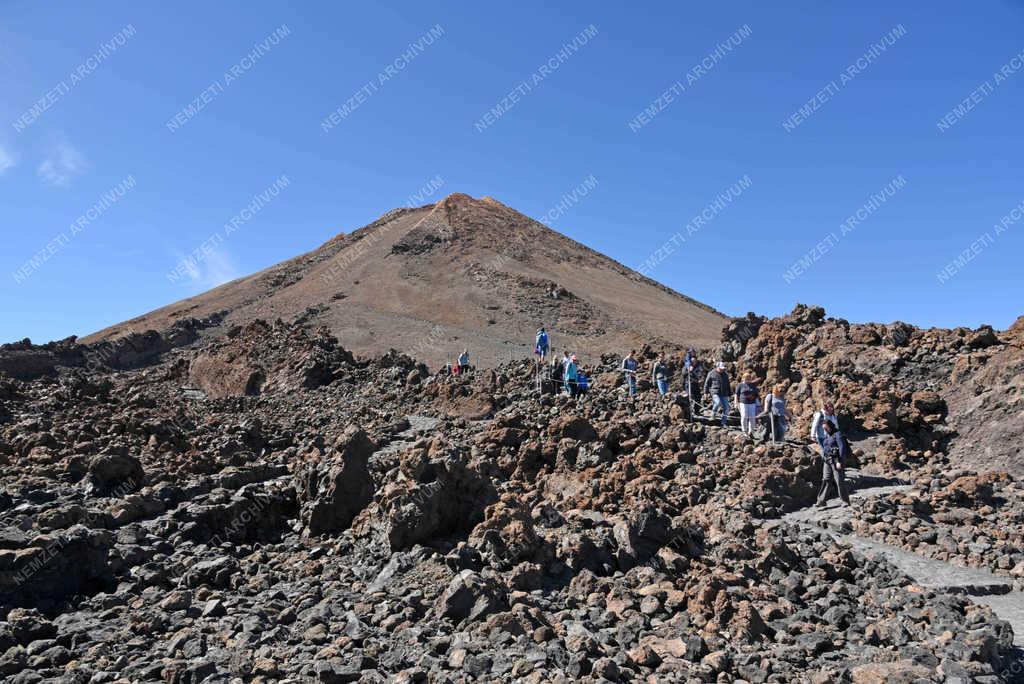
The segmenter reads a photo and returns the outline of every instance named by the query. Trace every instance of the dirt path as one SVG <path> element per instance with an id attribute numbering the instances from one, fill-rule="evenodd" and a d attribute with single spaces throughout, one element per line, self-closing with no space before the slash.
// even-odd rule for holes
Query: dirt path
<path id="1" fill-rule="evenodd" d="M 854 535 L 849 523 L 853 510 L 832 500 L 830 507 L 822 509 L 812 507 L 793 512 L 782 519 L 793 524 L 814 526 L 829 531 L 833 536 L 866 555 L 883 556 L 911 577 L 922 587 L 942 588 L 967 595 L 976 603 L 990 606 L 999 617 L 1009 622 L 1013 628 L 1016 646 L 1024 648 L 1024 592 L 1014 591 L 1012 580 L 980 569 L 968 568 L 921 556 L 897 547 Z M 869 477 L 851 469 L 847 474 L 854 506 L 860 501 L 907 490 L 911 486 Z"/>

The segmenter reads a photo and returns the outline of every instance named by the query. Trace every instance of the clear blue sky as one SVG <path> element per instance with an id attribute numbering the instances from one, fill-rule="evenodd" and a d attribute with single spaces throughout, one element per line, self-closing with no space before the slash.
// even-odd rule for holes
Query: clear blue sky
<path id="1" fill-rule="evenodd" d="M 0 181 L 0 341 L 85 334 L 314 248 L 338 232 L 353 230 L 443 180 L 426 202 L 453 191 L 493 196 L 636 269 L 656 257 L 651 276 L 728 314 L 787 312 L 797 302 L 820 303 L 832 314 L 856 321 L 903 319 L 919 325 L 1008 325 L 1024 311 L 1021 266 L 1024 220 L 992 228 L 1024 201 L 1024 6 L 1021 2 L 693 3 L 578 3 L 522 2 L 489 8 L 461 3 L 108 2 L 99 4 L 7 0 L 0 4 Z M 288 183 L 225 238 L 223 226 L 283 175 Z M 899 177 L 903 184 L 846 234 L 842 224 Z M 744 177 L 750 185 L 716 209 L 707 208 Z M 557 209 L 563 197 L 592 177 L 590 191 Z M 510 96 L 510 108 L 485 127 L 478 122 Z M 179 265 L 205 242 L 212 249 L 190 267 Z M 203 108 L 178 115 L 206 91 Z M 802 257 L 806 266 L 796 278 L 784 276 Z M 351 99 L 349 111 L 322 125 Z M 701 212 L 712 219 L 689 231 Z"/>

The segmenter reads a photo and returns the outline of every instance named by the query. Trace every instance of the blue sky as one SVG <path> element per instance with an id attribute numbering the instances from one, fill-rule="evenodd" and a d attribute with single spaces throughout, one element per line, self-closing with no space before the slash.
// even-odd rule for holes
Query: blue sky
<path id="1" fill-rule="evenodd" d="M 0 197 L 0 340 L 43 341 L 99 329 L 314 248 L 338 232 L 360 227 L 390 208 L 455 192 L 490 195 L 726 314 L 784 314 L 797 302 L 823 304 L 830 314 L 856 321 L 904 320 L 920 325 L 1008 325 L 1024 311 L 1021 272 L 1024 188 L 1024 2 L 940 3 L 646 3 L 643 13 L 632 3 L 522 3 L 490 8 L 455 2 L 420 3 L 112 2 L 93 4 L 8 0 L 0 4 Z"/>

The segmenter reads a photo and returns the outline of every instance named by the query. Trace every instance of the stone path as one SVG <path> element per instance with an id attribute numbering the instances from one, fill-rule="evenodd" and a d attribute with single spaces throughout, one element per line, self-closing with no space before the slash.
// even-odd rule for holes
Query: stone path
<path id="1" fill-rule="evenodd" d="M 976 603 L 990 606 L 999 617 L 1009 622 L 1013 628 L 1016 646 L 1024 648 L 1024 593 L 1013 590 L 1012 580 L 980 569 L 968 568 L 921 556 L 897 547 L 854 535 L 849 522 L 854 510 L 833 501 L 829 508 L 821 509 L 811 507 L 788 514 L 782 519 L 793 524 L 814 526 L 829 531 L 836 539 L 869 556 L 883 556 L 923 587 L 942 588 L 967 595 Z M 852 469 L 847 473 L 854 507 L 864 500 L 907 490 L 910 486 L 868 477 Z"/>

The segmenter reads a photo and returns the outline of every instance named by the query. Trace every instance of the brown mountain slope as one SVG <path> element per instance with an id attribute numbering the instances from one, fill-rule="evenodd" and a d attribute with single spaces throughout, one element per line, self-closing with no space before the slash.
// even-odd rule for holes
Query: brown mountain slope
<path id="1" fill-rule="evenodd" d="M 423 208 L 391 210 L 373 223 L 350 234 L 339 235 L 312 252 L 90 335 L 84 342 L 112 339 L 132 331 L 166 328 L 183 317 L 203 318 L 221 312 L 225 315 L 220 330 L 258 318 L 305 321 L 329 327 L 346 347 L 361 354 L 379 353 L 394 347 L 434 366 L 467 347 L 475 364 L 490 366 L 509 357 L 530 354 L 535 328 L 546 324 L 556 349 L 569 348 L 585 357 L 647 343 L 669 346 L 716 344 L 727 319 L 716 310 L 677 293 L 564 236 L 489 197 L 478 199 L 456 193 Z"/>

